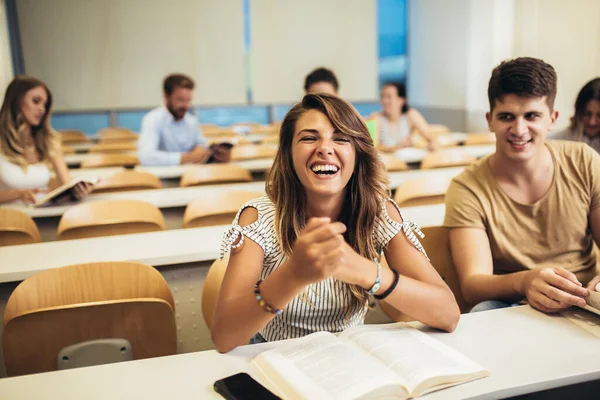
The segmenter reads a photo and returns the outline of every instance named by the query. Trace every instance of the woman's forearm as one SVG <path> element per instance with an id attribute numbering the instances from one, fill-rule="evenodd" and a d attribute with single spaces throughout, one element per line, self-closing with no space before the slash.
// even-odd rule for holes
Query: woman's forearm
<path id="1" fill-rule="evenodd" d="M 238 346 L 246 344 L 251 337 L 265 326 L 275 315 L 268 312 L 258 304 L 253 285 L 242 292 L 226 298 L 220 298 L 215 313 L 215 317 L 211 331 L 212 339 L 219 352 L 227 352 Z M 296 283 L 285 264 L 283 264 L 260 284 L 260 292 L 264 302 L 274 309 L 282 309 L 305 287 Z"/>

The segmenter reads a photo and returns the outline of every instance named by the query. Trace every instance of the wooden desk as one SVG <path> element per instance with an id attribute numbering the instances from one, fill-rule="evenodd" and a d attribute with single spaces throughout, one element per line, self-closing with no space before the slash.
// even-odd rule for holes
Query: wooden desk
<path id="1" fill-rule="evenodd" d="M 456 331 L 450 334 L 430 330 L 419 324 L 414 325 L 434 338 L 452 347 L 491 370 L 489 377 L 433 393 L 423 398 L 428 400 L 478 398 L 494 399 L 514 396 L 576 383 L 600 379 L 600 349 L 597 338 L 559 316 L 550 317 L 525 306 L 504 309 L 463 315 Z M 257 378 L 249 366 L 249 361 L 263 351 L 277 347 L 280 341 L 240 347 L 227 354 L 208 351 L 62 371 L 12 378 L 0 379 L 0 391 L 4 400 L 29 399 L 67 400 L 84 398 L 89 400 L 120 399 L 127 400 L 141 398 L 149 400 L 171 398 L 180 400 L 221 399 L 212 389 L 214 381 L 239 372 L 247 372 Z"/>
<path id="2" fill-rule="evenodd" d="M 219 255 L 222 236 L 227 226 L 217 226 L 163 231 L 104 237 L 48 242 L 15 246 L 0 247 L 0 258 L 2 265 L 0 272 L 0 283 L 20 281 L 41 271 L 68 265 L 91 262 L 114 261 L 137 261 L 154 266 L 172 265 L 185 263 L 215 260 Z"/>
<path id="3" fill-rule="evenodd" d="M 0 283 L 19 281 L 40 271 L 67 265 L 89 262 L 112 261 L 138 261 L 155 266 L 170 265 L 194 262 L 212 261 L 218 258 L 222 236 L 227 226 L 218 226 L 184 229 L 176 229 L 164 231 L 72 240 L 46 242 L 15 246 L 0 247 Z M 445 205 L 429 205 L 402 209 L 403 215 L 421 226 L 437 226 L 443 223 Z"/>
<path id="4" fill-rule="evenodd" d="M 168 180 L 176 180 L 177 184 L 184 172 L 195 166 L 189 165 L 177 165 L 175 166 L 137 166 L 134 170 L 151 173 L 163 181 Z M 100 178 L 110 176 L 117 172 L 121 171 L 125 168 L 119 167 L 108 167 L 106 168 L 74 169 L 69 170 L 71 174 L 74 178 L 83 177 L 96 177 Z M 251 160 L 232 162 L 231 164 L 247 169 L 252 173 L 263 173 L 272 166 L 273 159 L 258 159 L 256 160 Z"/>
<path id="5" fill-rule="evenodd" d="M 107 199 L 135 199 L 149 202 L 162 209 L 166 208 L 185 207 L 192 200 L 215 190 L 224 190 L 231 191 L 236 190 L 264 192 L 265 182 L 261 181 L 219 185 L 209 185 L 193 187 L 180 187 L 149 190 L 120 192 L 100 194 L 92 194 L 84 201 L 91 201 Z M 426 179 L 431 176 L 441 176 L 454 177 L 462 171 L 461 167 L 430 170 L 413 170 L 389 173 L 390 188 L 395 188 L 401 183 L 409 179 L 420 178 Z M 21 210 L 34 218 L 55 217 L 61 216 L 72 204 L 33 208 L 18 202 L 13 202 L 4 204 L 4 206 Z"/>

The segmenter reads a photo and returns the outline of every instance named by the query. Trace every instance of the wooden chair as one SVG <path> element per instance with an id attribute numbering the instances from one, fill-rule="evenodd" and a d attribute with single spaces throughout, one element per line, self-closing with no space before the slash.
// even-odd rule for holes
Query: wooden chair
<path id="1" fill-rule="evenodd" d="M 132 152 L 137 150 L 137 144 L 134 142 L 114 142 L 112 143 L 108 142 L 99 143 L 94 145 L 89 148 L 89 153 L 123 153 Z"/>
<path id="2" fill-rule="evenodd" d="M 443 204 L 445 199 L 445 194 L 451 182 L 451 178 L 435 176 L 424 178 L 418 178 L 409 180 L 402 183 L 397 187 L 394 197 L 394 201 L 401 207 L 408 207 L 435 204 Z"/>
<path id="3" fill-rule="evenodd" d="M 18 210 L 2 207 L 0 210 L 0 247 L 24 244 L 37 243 L 41 242 L 41 237 L 38 229 L 32 218 L 27 214 Z"/>
<path id="4" fill-rule="evenodd" d="M 209 193 L 189 203 L 185 211 L 183 219 L 183 224 L 184 228 L 198 227 L 231 224 L 237 212 L 243 204 L 252 199 L 263 196 L 264 192 L 229 191 L 226 193 L 221 192 Z"/>
<path id="5" fill-rule="evenodd" d="M 496 143 L 496 137 L 494 133 L 472 133 L 467 136 L 464 145 L 487 145 Z"/>
<path id="6" fill-rule="evenodd" d="M 448 149 L 438 150 L 430 153 L 421 161 L 421 169 L 430 169 L 450 167 L 461 166 L 465 166 L 475 161 L 475 158 L 467 153 L 462 151 L 458 148 L 454 148 L 452 149 Z"/>
<path id="7" fill-rule="evenodd" d="M 68 266 L 44 271 L 26 279 L 11 294 L 6 305 L 3 322 L 3 350 L 6 369 L 9 376 L 37 373 L 117 361 L 123 349 L 115 350 L 118 356 L 108 360 L 106 350 L 92 359 L 67 359 L 57 357 L 64 347 L 81 344 L 89 348 L 99 340 L 114 339 L 127 339 L 131 345 L 130 352 L 134 360 L 175 354 L 177 349 L 177 335 L 173 297 L 165 280 L 160 273 L 151 266 L 133 262 L 102 262 Z"/>
<path id="8" fill-rule="evenodd" d="M 256 159 L 270 158 L 274 158 L 277 152 L 277 146 L 269 144 L 264 144 L 262 145 L 253 145 L 237 146 L 232 149 L 231 156 L 231 161 L 238 161 Z"/>
<path id="9" fill-rule="evenodd" d="M 220 289 L 228 263 L 228 258 L 224 258 L 223 260 L 218 259 L 214 261 L 209 270 L 204 282 L 202 296 L 202 311 L 204 320 L 209 330 L 211 330 L 218 297 Z"/>
<path id="10" fill-rule="evenodd" d="M 454 147 L 459 145 L 460 141 L 452 137 L 445 133 L 435 135 L 435 140 L 438 148 Z M 423 136 L 419 135 L 413 135 L 412 139 L 413 141 L 413 147 L 425 149 L 429 147 L 429 143 L 425 140 Z"/>
<path id="11" fill-rule="evenodd" d="M 203 136 L 204 136 L 208 138 L 217 137 L 229 137 L 234 136 L 236 137 L 241 135 L 239 133 L 227 128 L 219 128 L 217 129 L 212 129 L 204 131 L 204 129 L 202 132 Z"/>
<path id="12" fill-rule="evenodd" d="M 118 127 L 110 127 L 100 130 L 98 133 L 100 140 L 104 141 L 119 140 L 117 141 L 128 140 L 138 140 L 138 134 L 126 128 Z"/>
<path id="13" fill-rule="evenodd" d="M 138 165 L 139 163 L 137 156 L 129 154 L 124 154 L 117 153 L 113 154 L 91 154 L 84 159 L 81 163 L 80 168 L 91 168 L 114 167 L 132 167 Z"/>
<path id="14" fill-rule="evenodd" d="M 165 230 L 165 220 L 160 210 L 155 206 L 147 202 L 136 200 L 100 200 L 86 202 L 70 207 L 62 216 L 58 225 L 57 240 L 66 240 L 117 235 Z"/>
<path id="15" fill-rule="evenodd" d="M 68 145 L 62 144 L 61 149 L 63 154 L 74 154 L 76 153 L 73 147 L 72 147 Z"/>
<path id="16" fill-rule="evenodd" d="M 227 164 L 214 164 L 210 165 L 200 165 L 189 168 L 183 174 L 180 181 L 180 187 L 194 186 L 208 184 L 235 182 L 247 182 L 252 181 L 252 175 L 248 170 L 235 165 Z"/>
<path id="17" fill-rule="evenodd" d="M 279 145 L 280 139 L 281 138 L 277 135 L 267 135 L 269 136 L 264 136 L 261 140 L 261 144 L 274 144 Z"/>
<path id="18" fill-rule="evenodd" d="M 436 135 L 442 134 L 450 132 L 450 130 L 447 126 L 439 124 L 429 124 L 428 126 L 428 130 L 427 132 L 431 134 Z"/>
<path id="19" fill-rule="evenodd" d="M 221 134 L 217 135 L 209 135 L 207 138 L 209 144 L 217 144 L 225 142 L 231 143 L 235 145 L 244 145 L 253 144 L 245 136 L 237 134 L 226 134 L 222 135 Z"/>
<path id="20" fill-rule="evenodd" d="M 265 125 L 255 125 L 257 126 L 252 126 L 251 129 L 250 133 L 255 134 L 262 134 L 270 136 L 278 136 L 279 131 L 278 131 L 277 127 L 269 125 L 263 126 Z"/>
<path id="21" fill-rule="evenodd" d="M 93 187 L 93 193 L 101 193 L 138 190 L 158 189 L 162 187 L 160 179 L 151 173 L 131 170 L 124 170 L 102 179 Z"/>
<path id="22" fill-rule="evenodd" d="M 63 130 L 59 131 L 59 135 L 63 144 L 87 143 L 91 141 L 91 138 L 86 135 L 82 131 L 76 130 Z"/>
<path id="23" fill-rule="evenodd" d="M 397 158 L 393 154 L 380 153 L 380 156 L 386 168 L 386 170 L 391 172 L 396 171 L 405 171 L 409 169 L 407 163 Z"/>
<path id="24" fill-rule="evenodd" d="M 461 291 L 460 284 L 454 263 L 451 256 L 448 231 L 447 227 L 425 227 L 421 229 L 425 236 L 424 238 L 420 240 L 428 255 L 433 266 L 452 291 L 456 299 L 461 312 L 468 312 L 468 308 Z M 383 312 L 394 321 L 407 321 L 412 319 L 400 312 L 384 301 L 380 301 L 379 304 Z"/>

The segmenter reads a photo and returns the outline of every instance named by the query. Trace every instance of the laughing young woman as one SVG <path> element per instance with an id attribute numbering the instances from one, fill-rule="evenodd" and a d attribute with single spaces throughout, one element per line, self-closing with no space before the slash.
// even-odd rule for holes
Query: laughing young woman
<path id="1" fill-rule="evenodd" d="M 403 218 L 397 206 L 388 196 L 386 173 L 364 123 L 359 115 L 349 104 L 337 97 L 323 94 L 308 94 L 289 111 L 282 124 L 279 150 L 267 180 L 267 196 L 250 201 L 241 208 L 224 240 L 224 250 L 232 248 L 227 270 L 221 287 L 212 330 L 212 338 L 219 351 L 226 352 L 246 343 L 296 338 L 318 331 L 338 332 L 364 322 L 369 294 L 382 299 L 402 312 L 430 326 L 448 331 L 454 330 L 459 318 L 459 309 L 452 293 L 429 262 L 424 250 L 413 232 L 422 233 L 415 224 Z M 381 268 L 378 257 L 384 252 L 391 269 Z"/>

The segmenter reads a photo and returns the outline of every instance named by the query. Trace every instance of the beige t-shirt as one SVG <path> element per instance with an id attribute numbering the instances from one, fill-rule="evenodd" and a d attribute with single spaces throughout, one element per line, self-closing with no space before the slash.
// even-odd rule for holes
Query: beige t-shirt
<path id="1" fill-rule="evenodd" d="M 600 156 L 588 146 L 582 143 L 562 141 L 546 141 L 554 163 L 554 176 L 549 191 L 532 206 L 518 203 L 505 194 L 494 178 L 489 162 L 489 156 L 470 166 L 453 180 L 446 195 L 446 212 L 444 224 L 447 228 L 464 227 L 480 228 L 485 230 L 490 242 L 495 274 L 502 274 L 538 268 L 563 267 L 575 273 L 582 282 L 586 283 L 595 275 L 596 257 L 589 219 L 590 212 L 600 205 Z"/>

